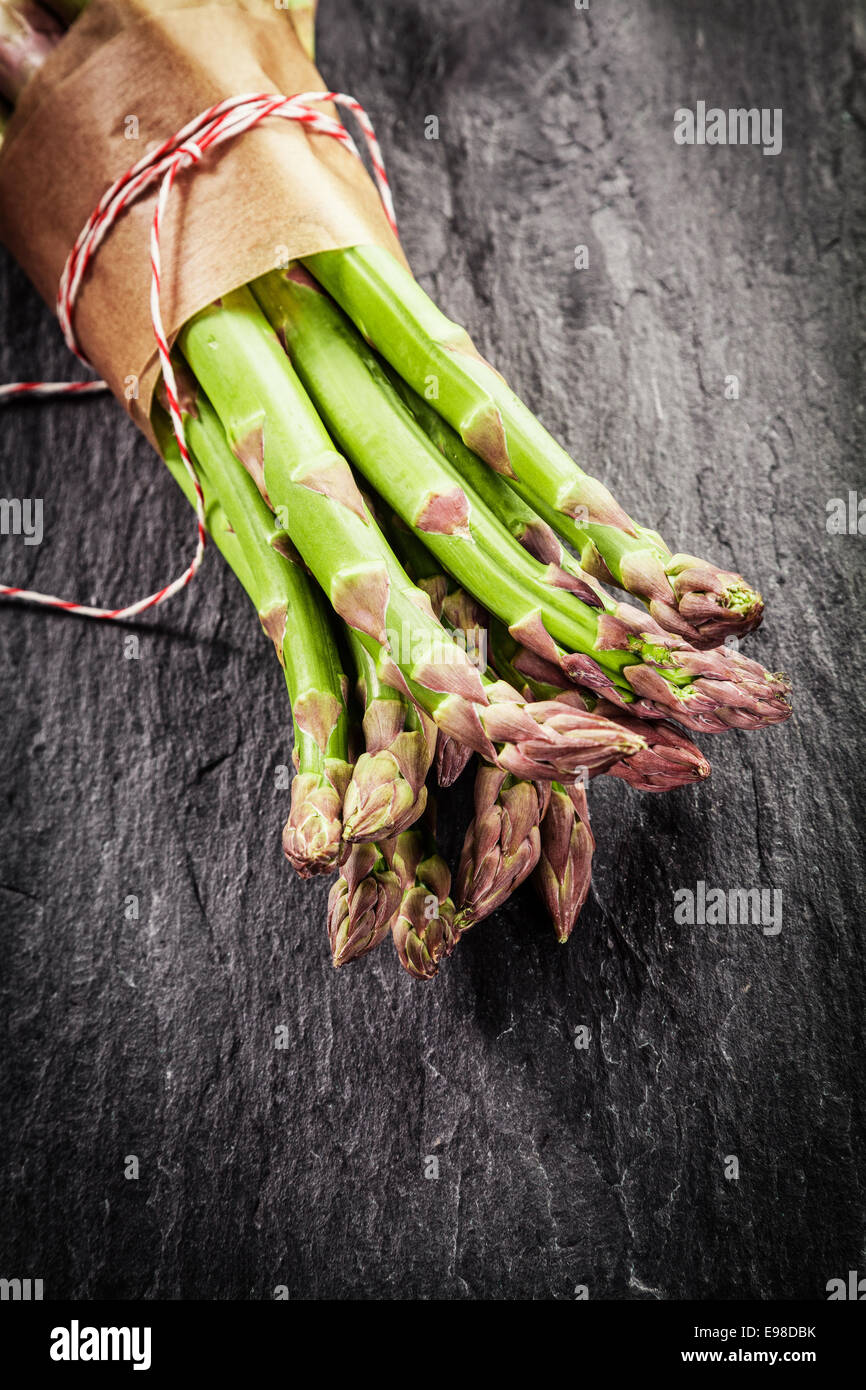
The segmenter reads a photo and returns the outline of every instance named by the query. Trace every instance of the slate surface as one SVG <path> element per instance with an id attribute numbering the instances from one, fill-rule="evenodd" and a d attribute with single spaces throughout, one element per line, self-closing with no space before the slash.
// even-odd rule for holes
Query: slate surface
<path id="1" fill-rule="evenodd" d="M 47 1297 L 268 1298 L 279 1284 L 297 1298 L 572 1298 L 581 1284 L 593 1299 L 824 1298 L 826 1281 L 862 1264 L 863 1208 L 862 537 L 826 534 L 826 501 L 856 487 L 863 444 L 864 15 L 849 3 L 593 3 L 587 14 L 563 0 L 323 1 L 319 61 L 327 79 L 365 102 L 380 128 L 406 246 L 417 273 L 577 455 L 590 459 L 629 508 L 679 543 L 743 570 L 764 590 L 769 618 L 750 648 L 796 681 L 796 717 L 774 733 L 706 740 L 715 775 L 702 789 L 642 800 L 620 784 L 592 786 L 598 850 L 593 893 L 571 946 L 558 947 L 529 890 L 469 937 L 432 987 L 412 985 L 389 948 L 338 975 L 329 967 L 322 921 L 326 887 L 297 884 L 280 858 L 279 831 L 286 803 L 273 771 L 290 757 L 281 678 L 239 590 L 214 553 L 195 587 L 141 626 L 139 659 L 124 656 L 129 630 L 1 607 L 3 835 L 0 841 L 5 1169 L 0 1274 L 44 1278 Z M 45 542 L 0 541 L 4 579 L 94 600 L 130 600 L 176 572 L 193 541 L 186 506 L 118 408 L 108 402 L 7 408 L 2 423 L 2 493 L 45 499 Z M 19 272 L 3 260 L 1 379 L 68 374 L 58 331 Z M 753 148 L 678 148 L 672 138 L 674 108 L 697 102 L 784 108 L 784 152 L 774 159 Z M 697 883 L 782 891 L 783 929 L 676 926 L 673 891 Z M 466 794 L 447 804 L 446 839 L 454 850 L 465 822 Z M 439 141 L 423 138 L 428 115 L 439 117 Z M 589 247 L 589 269 L 572 268 L 579 244 Z M 124 1178 L 126 1156 L 139 1157 L 139 1180 Z M 427 1157 L 439 1157 L 439 1181 L 423 1177 Z M 140 920 L 126 920 L 127 896 L 140 898 Z M 739 377 L 740 400 L 724 399 L 729 375 Z M 580 1024 L 592 1030 L 588 1050 L 573 1045 Z"/>

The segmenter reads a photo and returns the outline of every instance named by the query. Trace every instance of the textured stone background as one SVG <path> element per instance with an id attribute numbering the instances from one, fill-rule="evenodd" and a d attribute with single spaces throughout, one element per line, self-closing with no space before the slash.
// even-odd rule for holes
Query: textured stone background
<path id="1" fill-rule="evenodd" d="M 287 711 L 278 671 L 240 592 L 214 552 L 194 588 L 141 626 L 140 660 L 124 660 L 125 631 L 6 606 L 1 609 L 3 834 L 0 843 L 5 1178 L 0 1235 L 0 1274 L 45 1278 L 47 1296 L 266 1298 L 279 1283 L 299 1298 L 570 1298 L 585 1283 L 592 1298 L 823 1298 L 826 1280 L 863 1266 L 862 589 L 863 539 L 825 533 L 826 500 L 856 486 L 863 449 L 863 271 L 866 24 L 852 3 L 609 0 L 578 13 L 568 0 L 322 1 L 319 62 L 327 79 L 365 102 L 379 126 L 413 267 L 577 456 L 590 460 L 630 509 L 678 543 L 743 570 L 764 590 L 769 617 L 750 649 L 795 679 L 796 717 L 772 733 L 706 740 L 715 775 L 704 788 L 641 800 L 622 784 L 594 785 L 590 798 L 599 847 L 593 892 L 571 946 L 559 949 L 529 890 L 468 937 L 434 986 L 412 985 L 389 948 L 338 975 L 327 964 L 323 886 L 301 886 L 281 862 L 275 766 L 289 759 Z M 175 573 L 193 541 L 187 508 L 120 410 L 112 402 L 7 408 L 3 419 L 2 494 L 45 498 L 46 541 L 0 540 L 3 577 L 56 593 L 127 601 Z M 58 331 L 15 266 L 2 261 L 2 379 L 68 373 Z M 784 108 L 784 150 L 678 148 L 672 141 L 673 109 L 697 101 Z M 674 926 L 672 890 L 697 883 L 783 890 L 783 932 Z M 465 793 L 443 807 L 452 850 L 465 822 Z M 440 1180 L 423 1180 L 424 1155 L 439 1156 Z M 124 919 L 126 895 L 141 896 L 141 920 Z M 728 373 L 740 376 L 740 401 L 723 399 Z M 140 1181 L 122 1177 L 127 1154 L 141 1159 Z M 440 118 L 439 142 L 422 138 L 427 114 Z M 579 1024 L 592 1028 L 588 1052 L 572 1045 Z M 572 269 L 578 243 L 589 246 L 589 270 Z M 722 1176 L 728 1154 L 739 1156 L 739 1182 Z M 284 1022 L 292 1044 L 276 1052 L 273 1029 Z"/>

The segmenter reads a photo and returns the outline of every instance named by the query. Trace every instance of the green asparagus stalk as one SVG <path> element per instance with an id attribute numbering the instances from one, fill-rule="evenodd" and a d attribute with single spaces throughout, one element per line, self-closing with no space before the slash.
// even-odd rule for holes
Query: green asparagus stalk
<path id="1" fill-rule="evenodd" d="M 454 926 L 461 933 L 497 909 L 529 875 L 538 863 L 541 842 L 539 828 L 547 808 L 549 785 L 516 778 L 482 762 L 477 772 L 474 793 L 474 816 L 465 837 L 458 870 L 457 913 Z"/>
<path id="2" fill-rule="evenodd" d="M 436 604 L 431 594 L 431 603 L 437 616 L 460 643 L 480 669 L 486 669 L 486 614 L 465 590 L 457 588 L 444 591 Z M 458 740 L 440 731 L 436 747 L 436 771 L 438 786 L 445 788 L 451 786 L 460 776 L 471 758 L 473 750 Z M 422 580 L 419 586 L 430 592 Z"/>
<path id="3" fill-rule="evenodd" d="M 285 548 L 283 533 L 274 530 L 273 520 L 250 479 L 228 452 L 220 430 L 216 449 L 205 448 L 197 428 L 187 417 L 186 428 L 200 482 L 203 488 L 208 531 L 255 604 L 261 591 L 252 574 L 275 568 L 269 545 Z M 371 854 L 369 845 L 359 854 L 349 851 L 340 877 L 329 896 L 328 928 L 334 964 L 339 967 L 376 946 L 387 934 L 400 903 L 400 886 L 378 850 Z M 192 506 L 196 505 L 192 483 L 180 455 L 168 417 L 158 404 L 154 407 L 153 423 L 167 466 Z M 318 834 L 313 826 L 310 848 L 303 854 L 298 832 L 291 839 L 299 872 L 320 865 L 317 844 L 324 837 L 333 851 L 333 862 L 341 851 L 339 819 L 325 806 Z M 213 468 L 229 495 L 240 494 L 241 505 L 232 509 L 236 520 L 245 514 L 253 519 L 253 526 L 234 530 L 216 493 L 202 459 L 213 459 L 215 453 L 224 467 Z M 312 802 L 295 791 L 304 785 L 304 763 L 292 785 L 298 803 L 292 807 L 298 827 L 313 820 L 318 804 L 313 787 Z M 305 606 L 301 605 L 293 616 L 294 641 L 315 651 L 324 634 L 304 628 Z M 198 417 L 208 434 L 220 428 L 207 402 L 200 397 Z M 296 567 L 279 552 L 276 560 L 287 566 L 290 586 L 297 586 Z M 290 698 L 295 694 L 288 665 L 286 669 Z M 296 748 L 306 748 L 296 729 Z M 256 556 L 252 567 L 246 562 L 249 554 Z"/>
<path id="4" fill-rule="evenodd" d="M 428 595 L 434 615 L 445 625 L 478 668 L 484 670 L 487 665 L 487 630 L 490 620 L 489 615 L 476 598 L 449 575 L 428 549 L 418 534 L 405 524 L 399 516 L 383 508 L 377 511 L 377 518 L 389 543 L 412 581 Z"/>
<path id="5" fill-rule="evenodd" d="M 526 499 L 580 555 L 583 568 L 641 597 L 660 624 L 699 645 L 716 644 L 730 634 L 743 635 L 761 622 L 762 598 L 739 576 L 687 555 L 673 555 L 657 533 L 634 523 L 600 482 L 583 471 L 560 447 L 490 365 L 481 357 L 465 330 L 446 318 L 407 271 L 383 248 L 357 245 L 349 250 L 327 251 L 305 258 L 305 265 L 342 307 L 366 338 L 419 394 L 426 395 L 470 449 Z"/>
<path id="6" fill-rule="evenodd" d="M 509 488 L 505 480 L 484 465 L 465 445 L 447 423 L 393 373 L 388 375 L 418 422 L 444 455 L 453 463 L 458 473 L 474 489 L 479 490 L 490 507 L 520 543 L 540 560 L 546 562 L 552 572 L 564 571 L 585 584 L 589 583 L 604 602 L 606 597 L 595 581 L 582 570 L 561 544 L 553 531 L 527 503 Z M 562 673 L 538 653 L 525 648 L 523 658 L 527 670 L 535 669 L 537 680 L 563 688 Z M 586 706 L 610 715 L 615 709 L 609 702 L 596 700 Z M 630 610 L 608 606 L 607 612 L 629 618 Z M 708 774 L 708 765 L 701 760 L 705 773 L 696 771 L 695 776 Z M 645 705 L 643 714 L 654 715 Z M 616 715 L 622 710 L 618 704 Z M 702 727 L 699 720 L 694 727 Z M 685 747 L 694 748 L 685 741 Z M 630 726 L 637 727 L 633 719 Z"/>
<path id="7" fill-rule="evenodd" d="M 217 498 L 226 523 L 211 532 L 256 607 L 264 631 L 272 640 L 283 669 L 292 710 L 296 775 L 292 784 L 290 813 L 283 831 L 283 851 L 301 878 L 334 871 L 341 849 L 343 797 L 352 771 L 348 758 L 348 719 L 345 700 L 346 683 L 324 599 L 300 566 L 290 559 L 285 539 L 250 478 L 232 456 L 219 421 L 197 384 L 184 372 L 182 399 L 187 439 L 207 500 Z M 167 414 L 157 405 L 152 418 L 160 449 L 172 473 L 193 505 L 192 485 L 181 459 Z"/>
<path id="8" fill-rule="evenodd" d="M 463 441 L 457 433 L 436 410 L 405 382 L 401 376 L 385 363 L 383 367 L 389 381 L 420 427 L 475 495 L 480 498 L 520 545 L 543 564 L 567 568 L 573 561 L 552 529 L 523 497 L 512 488 L 503 476 L 487 466 Z M 572 574 L 594 588 L 597 595 L 601 592 L 589 577 L 573 562 Z"/>
<path id="9" fill-rule="evenodd" d="M 284 340 L 295 367 L 336 443 L 404 522 L 419 531 L 436 559 L 483 603 L 514 628 L 529 623 L 528 641 L 535 635 L 531 619 L 537 607 L 542 612 L 550 635 L 565 648 L 591 647 L 597 635 L 596 615 L 559 586 L 549 584 L 544 571 L 520 546 L 476 495 L 471 495 L 396 396 L 376 358 L 338 307 L 300 267 L 269 274 L 251 285 L 273 327 Z M 607 660 L 616 674 L 632 659 L 625 653 L 614 653 Z M 550 636 L 544 637 L 545 648 L 553 646 Z"/>
<path id="10" fill-rule="evenodd" d="M 428 595 L 435 616 L 449 628 L 480 669 L 486 669 L 486 640 L 488 615 L 465 590 L 456 587 L 416 534 L 394 514 L 387 513 L 378 519 L 383 523 L 386 536 L 413 582 Z M 439 730 L 436 747 L 436 773 L 438 785 L 446 789 L 459 778 L 472 756 L 471 747 Z"/>
<path id="11" fill-rule="evenodd" d="M 201 463 L 196 460 L 196 468 L 204 499 L 205 526 L 208 534 L 252 602 L 256 607 L 256 586 L 237 536 Z M 152 423 L 161 454 L 168 470 L 192 508 L 196 509 L 196 497 L 191 478 L 183 461 L 167 415 L 159 403 L 155 402 L 152 413 Z"/>
<path id="12" fill-rule="evenodd" d="M 548 806 L 540 827 L 540 856 L 533 875 L 533 881 L 551 916 L 558 940 L 563 943 L 568 940 L 587 896 L 591 881 L 591 867 L 595 841 L 590 826 L 585 788 L 578 783 L 566 788 L 555 782 L 551 785 Z"/>
<path id="13" fill-rule="evenodd" d="M 252 285 L 269 318 L 284 339 L 304 383 L 337 443 L 405 522 L 423 533 L 425 543 L 444 566 L 522 640 L 561 666 L 573 679 L 600 691 L 620 707 L 638 704 L 635 713 L 655 717 L 668 715 L 693 728 L 715 731 L 775 722 L 788 717 L 787 682 L 736 653 L 721 649 L 702 653 L 664 630 L 650 617 L 622 603 L 599 612 L 597 596 L 588 589 L 578 595 L 573 577 L 559 571 L 552 575 L 529 555 L 457 476 L 398 399 L 374 355 L 342 313 L 301 268 L 262 277 Z"/>
<path id="14" fill-rule="evenodd" d="M 524 705 L 504 683 L 485 684 L 469 660 L 434 617 L 427 598 L 412 585 L 382 537 L 344 458 L 338 454 L 281 346 L 248 290 L 240 289 L 196 315 L 179 333 L 179 348 L 217 411 L 235 457 L 245 465 L 269 506 L 281 516 L 298 551 L 344 621 L 356 630 L 373 654 L 385 647 L 384 679 L 416 702 L 440 727 L 468 743 L 489 760 L 522 775 L 528 767 L 534 776 L 567 779 L 588 757 L 634 752 L 641 745 L 609 722 L 572 711 L 568 717 L 546 705 Z"/>
<path id="15" fill-rule="evenodd" d="M 397 876 L 389 867 L 378 845 L 364 843 L 349 846 L 342 864 L 340 875 L 330 890 L 328 902 L 328 928 L 333 964 L 337 969 L 367 953 L 381 943 L 387 935 L 401 902 L 401 887 Z"/>
<path id="16" fill-rule="evenodd" d="M 364 709 L 363 723 L 365 750 L 356 761 L 344 802 L 343 837 L 349 842 L 382 840 L 401 834 L 423 813 L 427 799 L 425 780 L 433 758 L 436 742 L 436 727 L 403 695 L 383 680 L 377 662 L 351 628 L 347 629 L 349 645 L 358 675 L 358 693 Z"/>
<path id="17" fill-rule="evenodd" d="M 584 571 L 561 541 L 554 530 L 524 498 L 514 490 L 500 474 L 491 469 L 465 445 L 461 438 L 441 416 L 391 369 L 385 367 L 388 379 L 418 424 L 452 466 L 472 494 L 480 498 L 520 545 L 546 567 L 553 581 L 568 588 L 570 576 L 572 591 L 583 594 L 588 601 L 598 601 L 615 617 L 618 605 L 611 603 L 595 576 Z"/>

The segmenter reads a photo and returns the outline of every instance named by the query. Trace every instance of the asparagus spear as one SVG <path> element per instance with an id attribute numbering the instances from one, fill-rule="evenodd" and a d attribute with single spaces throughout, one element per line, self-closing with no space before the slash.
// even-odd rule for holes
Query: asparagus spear
<path id="1" fill-rule="evenodd" d="M 544 564 L 565 567 L 571 559 L 552 528 L 525 499 L 510 486 L 503 476 L 487 466 L 463 441 L 457 433 L 436 410 L 404 381 L 402 377 L 385 363 L 383 368 L 391 384 L 420 427 L 475 495 L 479 497 L 515 539 L 532 555 Z M 591 577 L 584 574 L 574 565 L 574 575 L 589 583 Z"/>
<path id="2" fill-rule="evenodd" d="M 445 317 L 408 272 L 385 249 L 358 245 L 350 250 L 328 251 L 305 258 L 305 265 L 342 306 L 364 336 L 420 395 L 430 390 L 436 410 L 453 426 L 467 446 L 507 480 L 578 551 L 584 568 L 640 597 L 661 624 L 696 642 L 714 644 L 730 634 L 744 635 L 761 621 L 762 598 L 739 576 L 687 555 L 673 555 L 657 533 L 634 523 L 600 482 L 587 474 L 560 447 L 490 365 L 479 354 L 465 331 Z"/>
<path id="3" fill-rule="evenodd" d="M 547 567 L 552 576 L 561 570 L 574 581 L 573 590 L 580 593 L 586 590 L 612 614 L 616 615 L 617 605 L 611 603 L 595 576 L 585 572 L 560 540 L 553 529 L 525 499 L 511 488 L 505 478 L 490 468 L 466 446 L 454 429 L 393 370 L 386 366 L 385 370 L 390 382 L 419 425 L 471 491 L 480 498 L 520 545 Z M 678 623 L 671 629 L 692 640 L 692 636 L 681 630 L 682 624 Z M 568 579 L 560 576 L 559 583 L 566 585 Z"/>
<path id="4" fill-rule="evenodd" d="M 499 621 L 489 626 L 489 634 L 493 638 L 492 663 L 500 676 L 517 689 L 524 689 L 528 699 L 567 699 L 578 706 L 615 719 L 644 739 L 647 746 L 634 756 L 609 766 L 606 771 L 623 779 L 639 790 L 657 792 L 703 780 L 710 775 L 710 766 L 699 749 L 690 741 L 664 723 L 643 721 L 625 715 L 589 692 L 563 691 L 561 671 L 530 651 L 523 651 Z M 453 627 L 483 628 L 485 639 L 488 635 L 489 618 L 462 590 L 449 590 L 448 577 L 438 569 L 431 555 L 417 537 L 397 519 L 389 516 L 386 520 L 387 533 L 411 577 L 432 595 L 436 593 L 444 622 Z"/>
<path id="5" fill-rule="evenodd" d="M 454 905 L 450 898 L 451 876 L 447 865 L 438 852 L 431 835 L 416 826 L 382 845 L 386 860 L 397 876 L 402 890 L 399 908 L 392 921 L 392 935 L 401 965 L 415 978 L 425 980 L 434 978 L 444 955 L 451 953 L 459 938 L 454 922 Z"/>
<path id="6" fill-rule="evenodd" d="M 416 534 L 406 527 L 397 516 L 391 515 L 385 518 L 383 529 L 394 550 L 413 582 L 428 595 L 434 614 L 447 628 L 479 669 L 484 670 L 487 666 L 487 630 L 490 620 L 489 615 L 476 598 L 444 571 Z"/>
<path id="7" fill-rule="evenodd" d="M 486 645 L 487 614 L 463 589 L 457 589 L 415 533 L 392 513 L 384 516 L 386 536 L 411 579 L 428 595 L 435 615 L 454 633 L 458 635 L 465 650 L 484 668 L 487 664 L 485 651 L 480 650 L 482 642 Z M 474 752 L 468 745 L 439 730 L 436 747 L 436 767 L 437 781 L 440 787 L 449 787 L 459 778 Z"/>
<path id="8" fill-rule="evenodd" d="M 256 607 L 256 587 L 236 532 L 232 528 L 224 509 L 201 462 L 196 460 L 196 467 L 203 494 L 206 527 L 208 534 L 244 589 L 251 601 Z M 195 492 L 188 471 L 184 465 L 166 413 L 159 403 L 155 402 L 152 414 L 152 423 L 163 459 L 169 472 L 192 507 L 196 507 Z"/>
<path id="9" fill-rule="evenodd" d="M 273 520 L 252 481 L 230 453 L 218 422 L 207 400 L 199 392 L 196 416 L 186 418 L 187 434 L 203 490 L 209 533 L 256 605 L 267 586 L 255 580 L 270 573 L 272 587 L 278 587 L 281 570 L 296 598 L 299 579 L 313 594 L 316 590 L 300 569 L 285 556 L 286 544 L 283 532 L 274 529 Z M 341 876 L 329 896 L 328 927 L 335 966 L 344 964 L 377 945 L 387 933 L 400 901 L 400 887 L 379 850 L 364 845 L 360 854 L 348 851 Z M 311 785 L 311 774 L 305 771 L 310 744 L 296 726 L 296 754 L 304 757 L 293 783 L 293 835 L 284 837 L 294 853 L 289 856 L 302 876 L 334 865 L 341 851 L 339 816 L 329 804 L 321 781 Z M 180 455 L 167 414 L 156 404 L 152 420 L 166 463 L 191 505 L 195 505 L 192 483 Z M 332 635 L 306 626 L 307 606 L 303 603 L 292 612 L 293 643 L 309 654 L 334 646 Z M 238 526 L 233 527 L 213 486 L 212 475 L 220 479 L 224 495 L 235 500 L 231 512 Z M 297 686 L 292 679 L 293 666 L 286 665 L 286 679 L 294 709 Z M 177 368 L 179 380 L 189 382 L 189 376 Z M 352 768 L 346 762 L 343 772 L 343 784 Z M 344 738 L 346 718 L 340 719 Z M 340 696 L 344 697 L 344 684 L 340 680 Z"/>
<path id="10" fill-rule="evenodd" d="M 546 572 L 520 546 L 476 495 L 470 494 L 398 399 L 374 355 L 336 305 L 299 266 L 284 273 L 270 273 L 251 285 L 270 322 L 286 343 L 294 365 L 335 441 L 404 522 L 422 532 L 425 544 L 458 581 L 512 627 L 528 626 L 527 641 L 536 637 L 533 615 L 538 608 L 545 621 L 544 648 L 553 647 L 552 637 L 566 648 L 591 649 L 597 635 L 597 616 L 583 603 L 578 603 L 562 584 L 550 583 Z M 608 656 L 609 668 L 616 674 L 631 659 L 623 652 Z M 586 597 L 598 604 L 596 596 L 586 587 Z"/>
<path id="11" fill-rule="evenodd" d="M 591 751 L 595 757 L 636 751 L 640 744 L 609 722 L 573 712 L 568 718 L 546 705 L 525 705 L 503 682 L 485 685 L 472 664 L 433 616 L 427 598 L 410 582 L 378 530 L 344 458 L 338 454 L 279 343 L 247 289 L 239 289 L 196 315 L 179 333 L 179 347 L 218 413 L 234 454 L 247 467 L 268 504 L 285 517 L 290 537 L 340 615 L 374 653 L 384 646 L 388 660 L 382 676 L 423 708 L 439 727 L 465 741 L 491 761 L 519 773 L 532 766 L 534 776 L 568 779 Z"/>
<path id="12" fill-rule="evenodd" d="M 553 782 L 550 791 L 549 802 L 540 830 L 540 854 L 533 881 L 552 918 L 558 941 L 563 943 L 568 940 L 588 893 L 591 881 L 591 867 L 595 841 L 590 826 L 586 794 L 583 786 L 575 784 L 567 788 Z"/>
<path id="13" fill-rule="evenodd" d="M 447 788 L 453 785 L 459 778 L 473 755 L 473 750 L 466 744 L 440 731 L 437 737 L 436 754 L 436 781 L 440 787 Z"/>
<path id="14" fill-rule="evenodd" d="M 670 715 L 690 727 L 712 731 L 777 722 L 789 715 L 786 680 L 725 649 L 702 653 L 661 628 L 652 618 L 622 603 L 600 612 L 598 595 L 561 570 L 550 574 L 521 547 L 478 497 L 460 481 L 398 399 L 374 355 L 342 313 L 301 268 L 273 273 L 254 282 L 253 289 L 283 339 L 305 384 L 335 439 L 404 521 L 423 533 L 425 544 L 464 585 L 526 643 L 562 667 L 575 680 L 603 693 L 621 708 L 639 698 L 636 714 Z"/>
<path id="15" fill-rule="evenodd" d="M 382 679 L 378 663 L 351 629 L 347 629 L 350 648 L 358 674 L 358 691 L 365 710 L 363 718 L 365 750 L 356 761 L 344 802 L 343 835 L 347 841 L 377 841 L 398 835 L 423 814 L 427 798 L 424 782 L 434 754 L 436 738 L 435 726 L 403 695 Z"/>
<path id="16" fill-rule="evenodd" d="M 558 671 L 548 666 L 534 654 L 521 648 L 500 624 L 493 622 L 489 630 L 491 663 L 500 676 L 532 699 L 581 700 L 582 705 L 594 713 L 612 717 L 643 739 L 646 746 L 630 759 L 616 762 L 605 769 L 606 773 L 624 780 L 638 790 L 649 792 L 665 791 L 706 779 L 711 773 L 710 765 L 699 748 L 666 722 L 641 720 L 624 713 L 587 691 L 564 691 L 557 684 Z"/>
<path id="17" fill-rule="evenodd" d="M 498 908 L 536 867 L 540 852 L 539 826 L 546 811 L 549 785 L 516 778 L 482 762 L 477 772 L 474 793 L 474 816 L 467 831 L 459 864 L 456 927 L 461 933 Z"/>
<path id="18" fill-rule="evenodd" d="M 342 863 L 340 875 L 330 890 L 328 902 L 328 928 L 333 964 L 338 968 L 374 949 L 386 936 L 400 904 L 401 892 L 398 877 L 388 866 L 379 846 L 365 843 L 350 846 Z"/>
<path id="19" fill-rule="evenodd" d="M 487 614 L 464 589 L 450 589 L 443 592 L 438 609 L 433 607 L 443 624 L 454 634 L 481 669 L 487 667 L 485 650 Z M 472 748 L 443 733 L 438 737 L 436 751 L 438 785 L 444 788 L 451 786 L 459 778 L 472 756 Z"/>
<path id="20" fill-rule="evenodd" d="M 217 504 L 226 524 L 211 532 L 254 603 L 264 630 L 272 640 L 284 672 L 293 715 L 295 777 L 292 784 L 291 810 L 283 832 L 283 851 L 301 877 L 333 871 L 341 850 L 343 797 L 352 771 L 348 758 L 348 720 L 345 702 L 346 684 L 328 613 L 321 594 L 300 566 L 290 558 L 286 541 L 251 480 L 232 455 L 215 412 L 188 373 L 182 373 L 186 437 L 213 513 Z M 193 487 L 183 466 L 167 413 L 157 404 L 151 416 L 164 459 L 191 502 Z"/>
<path id="21" fill-rule="evenodd" d="M 608 773 L 622 778 L 641 791 L 661 791 L 702 780 L 710 775 L 710 766 L 699 749 L 667 724 L 637 720 L 588 692 L 571 692 L 572 703 L 579 698 L 581 707 L 614 719 L 644 739 L 647 746 L 638 753 L 607 768 Z M 413 533 L 389 516 L 387 533 L 411 577 L 432 596 L 436 595 L 443 620 L 450 626 L 488 633 L 488 616 L 460 589 L 449 591 L 448 578 L 439 570 L 430 554 Z M 564 697 L 561 671 L 533 652 L 523 650 L 500 623 L 494 622 L 491 631 L 496 633 L 496 649 L 493 653 L 493 664 L 499 675 L 516 689 L 524 689 L 528 698 L 544 700 Z M 440 775 L 440 785 L 451 784 Z M 465 765 L 465 760 L 460 759 L 459 772 Z"/>
<path id="22" fill-rule="evenodd" d="M 516 539 L 540 561 L 570 572 L 585 582 L 593 583 L 570 556 L 547 523 L 498 475 L 469 450 L 453 429 L 393 372 L 388 372 L 389 379 L 424 431 L 474 491 L 478 493 Z M 632 718 L 620 709 L 584 692 L 586 707 L 614 718 L 646 737 L 649 747 L 639 755 L 643 766 L 634 763 L 628 776 L 623 762 L 621 771 L 611 770 L 642 790 L 662 790 L 708 776 L 710 767 L 696 746 L 663 724 L 657 739 L 653 737 L 652 724 Z M 493 661 L 500 675 L 520 690 L 529 677 L 535 698 L 555 698 L 566 686 L 562 671 L 543 656 L 519 644 L 499 622 L 495 623 L 498 660 Z M 656 755 L 660 747 L 671 750 L 667 763 Z"/>
<path id="23" fill-rule="evenodd" d="M 701 750 L 675 728 L 663 721 L 651 723 L 617 713 L 617 718 L 636 735 L 646 738 L 646 747 L 636 754 L 636 765 L 632 770 L 623 759 L 613 763 L 607 770 L 608 774 L 623 780 L 638 791 L 657 793 L 671 790 L 705 780 L 711 775 L 711 766 Z M 594 713 L 605 715 L 613 713 L 613 707 L 602 700 L 595 705 Z"/>
<path id="24" fill-rule="evenodd" d="M 511 635 L 502 623 L 492 620 L 488 632 L 491 665 L 498 675 L 522 692 L 532 691 L 531 698 L 554 699 L 573 687 L 565 682 L 559 668 L 524 646 Z M 587 708 L 593 708 L 597 698 L 591 691 L 581 688 L 579 692 Z"/>

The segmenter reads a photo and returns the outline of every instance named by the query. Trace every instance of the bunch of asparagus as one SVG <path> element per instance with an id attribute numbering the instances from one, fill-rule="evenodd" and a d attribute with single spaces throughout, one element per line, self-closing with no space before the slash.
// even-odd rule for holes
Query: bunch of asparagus
<path id="1" fill-rule="evenodd" d="M 251 599 L 283 669 L 292 712 L 295 774 L 282 844 L 298 875 L 337 874 L 329 899 L 328 933 L 335 966 L 361 957 L 391 935 L 402 965 L 417 979 L 430 979 L 464 933 L 532 876 L 561 941 L 568 939 L 589 889 L 593 848 L 585 788 L 589 777 L 613 774 L 640 791 L 661 792 L 706 778 L 711 770 L 702 753 L 674 724 L 696 733 L 757 728 L 788 718 L 788 683 L 725 643 L 761 622 L 762 599 L 741 577 L 687 554 L 672 554 L 659 535 L 631 520 L 607 490 L 569 457 L 404 268 L 380 248 L 357 246 L 308 257 L 223 297 L 184 325 L 174 347 L 187 439 L 203 489 L 209 533 Z M 0 0 L 0 91 L 11 104 L 87 0 L 55 0 L 56 19 L 28 0 Z M 430 782 L 452 783 L 476 755 L 475 815 L 466 834 L 453 897 L 450 872 L 437 848 Z M 193 489 L 160 399 L 151 419 L 166 465 L 193 506 Z M 615 598 L 611 586 L 639 601 Z"/>

